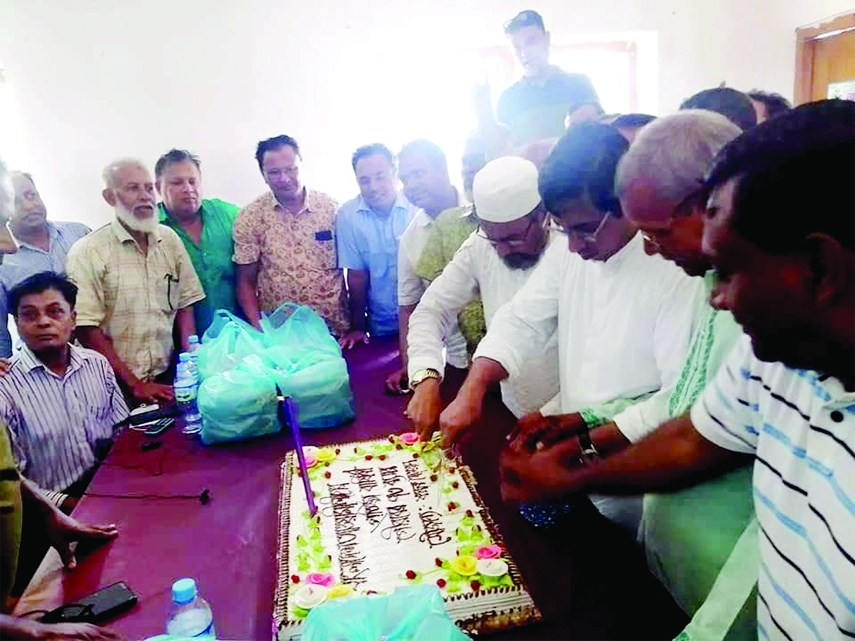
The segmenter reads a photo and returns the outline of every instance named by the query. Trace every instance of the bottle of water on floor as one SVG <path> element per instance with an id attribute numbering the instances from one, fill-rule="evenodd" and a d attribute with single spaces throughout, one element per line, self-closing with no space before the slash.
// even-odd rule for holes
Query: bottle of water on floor
<path id="1" fill-rule="evenodd" d="M 200 377 L 198 369 L 196 362 L 193 357 L 189 352 L 182 352 L 179 356 L 179 363 L 185 363 L 191 375 L 196 382 L 197 388 L 200 383 Z"/>
<path id="2" fill-rule="evenodd" d="M 171 636 L 183 639 L 205 637 L 212 639 L 216 637 L 212 609 L 206 601 L 199 596 L 195 581 L 190 578 L 184 578 L 175 582 L 172 587 L 172 593 L 173 603 L 167 624 L 167 633 Z"/>
<path id="3" fill-rule="evenodd" d="M 198 378 L 191 369 L 188 354 L 182 353 L 179 358 L 174 385 L 174 394 L 176 403 L 183 417 L 184 422 L 183 433 L 191 435 L 200 433 L 202 426 L 202 419 L 197 406 Z"/>

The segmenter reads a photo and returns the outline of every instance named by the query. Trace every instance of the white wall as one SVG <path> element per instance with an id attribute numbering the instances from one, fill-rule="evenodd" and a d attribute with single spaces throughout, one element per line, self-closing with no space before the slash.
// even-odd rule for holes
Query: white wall
<path id="1" fill-rule="evenodd" d="M 632 32 L 658 33 L 658 111 L 671 111 L 689 94 L 724 81 L 737 88 L 759 87 L 792 95 L 795 27 L 846 8 L 846 0 L 547 0 L 295 0 L 145 0 L 0 0 L 0 58 L 6 65 L 10 93 L 20 121 L 13 136 L 0 141 L 0 154 L 17 144 L 10 162 L 33 171 L 53 217 L 98 225 L 109 218 L 100 196 L 99 168 L 116 156 L 134 155 L 153 163 L 158 155 L 172 146 L 187 147 L 202 155 L 206 193 L 245 203 L 265 188 L 252 159 L 257 140 L 283 132 L 296 136 L 303 146 L 307 177 L 311 184 L 344 199 L 356 191 L 348 161 L 354 147 L 379 138 L 396 147 L 410 138 L 467 130 L 470 116 L 468 96 L 446 91 L 440 108 L 425 106 L 424 87 L 440 83 L 444 68 L 461 49 L 502 43 L 501 24 L 523 7 L 541 10 L 555 38 Z"/>

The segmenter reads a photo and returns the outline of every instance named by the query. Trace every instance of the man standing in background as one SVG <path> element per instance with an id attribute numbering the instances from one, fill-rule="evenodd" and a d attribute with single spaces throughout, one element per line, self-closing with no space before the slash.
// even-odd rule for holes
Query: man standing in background
<path id="1" fill-rule="evenodd" d="M 82 344 L 103 354 L 108 360 L 125 390 L 137 401 L 168 401 L 173 399 L 170 370 L 173 348 L 173 329 L 177 326 L 181 344 L 186 349 L 190 335 L 196 333 L 192 306 L 206 297 L 182 241 L 173 230 L 158 224 L 154 182 L 148 169 L 139 160 L 127 159 L 111 163 L 104 171 L 104 198 L 115 210 L 115 220 L 75 244 L 68 255 L 68 274 L 79 290 L 77 304 L 77 336 Z"/>
<path id="2" fill-rule="evenodd" d="M 341 206 L 336 218 L 336 237 L 339 267 L 346 269 L 351 321 L 351 332 L 340 339 L 341 347 L 350 348 L 360 342 L 368 342 L 368 332 L 374 337 L 390 337 L 398 334 L 397 266 L 399 239 L 418 209 L 397 191 L 396 159 L 387 147 L 381 144 L 373 144 L 358 148 L 351 159 L 361 195 Z M 366 328 L 366 311 L 369 319 Z"/>
<path id="3" fill-rule="evenodd" d="M 15 192 L 15 211 L 10 223 L 11 230 L 19 246 L 18 251 L 5 257 L 0 268 L 0 356 L 7 357 L 12 354 L 12 342 L 8 327 L 8 292 L 28 277 L 43 271 L 64 272 L 67 254 L 73 244 L 91 231 L 85 224 L 70 222 L 48 222 L 45 206 L 30 174 L 14 171 L 11 176 Z"/>
<path id="4" fill-rule="evenodd" d="M 349 323 L 345 310 L 345 291 L 343 274 L 337 263 L 334 233 L 338 203 L 328 195 L 305 187 L 300 176 L 302 158 L 298 142 L 286 134 L 258 142 L 256 160 L 269 190 L 240 211 L 234 225 L 234 261 L 237 265 L 237 299 L 248 321 L 259 329 L 262 312 L 270 313 L 285 301 L 312 307 L 326 322 L 332 334 L 341 338 L 348 332 Z"/>
<path id="5" fill-rule="evenodd" d="M 210 325 L 216 310 L 223 309 L 233 313 L 238 313 L 235 276 L 235 266 L 232 260 L 233 250 L 233 225 L 239 211 L 239 206 L 217 199 L 202 199 L 200 162 L 198 157 L 186 150 L 173 149 L 159 158 L 155 166 L 156 189 L 162 200 L 159 206 L 159 222 L 175 231 L 184 244 L 205 293 L 205 299 L 194 305 L 196 332 L 202 335 Z"/>
<path id="6" fill-rule="evenodd" d="M 497 103 L 497 119 L 511 128 L 515 145 L 519 145 L 546 138 L 556 138 L 562 135 L 565 129 L 565 118 L 571 105 L 586 103 L 600 103 L 592 82 L 585 74 L 571 74 L 549 63 L 550 34 L 545 29 L 541 15 L 534 10 L 524 10 L 505 25 L 505 33 L 510 39 L 517 57 L 524 70 L 523 78 L 502 93 Z"/>
<path id="7" fill-rule="evenodd" d="M 415 270 L 438 216 L 445 211 L 462 205 L 457 189 L 451 184 L 445 154 L 436 144 L 426 140 L 416 140 L 406 144 L 399 154 L 399 174 L 406 197 L 415 205 L 420 208 L 401 238 L 398 259 L 399 334 L 401 367 L 386 378 L 386 389 L 394 393 L 404 393 L 407 389 L 407 334 L 410 315 L 424 293 L 429 282 L 417 274 Z M 460 369 L 469 366 L 465 340 L 456 323 L 449 333 L 447 344 L 447 363 Z"/>

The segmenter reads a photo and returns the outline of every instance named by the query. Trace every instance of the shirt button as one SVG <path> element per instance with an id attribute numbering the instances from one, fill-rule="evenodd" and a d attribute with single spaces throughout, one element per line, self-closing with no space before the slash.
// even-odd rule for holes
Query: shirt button
<path id="1" fill-rule="evenodd" d="M 836 423 L 840 423 L 844 420 L 844 416 L 843 413 L 837 410 L 835 410 L 831 412 L 830 416 L 832 420 Z"/>

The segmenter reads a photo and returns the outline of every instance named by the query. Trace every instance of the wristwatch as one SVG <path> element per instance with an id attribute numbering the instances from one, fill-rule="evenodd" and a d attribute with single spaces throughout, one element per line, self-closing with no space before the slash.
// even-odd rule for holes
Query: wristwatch
<path id="1" fill-rule="evenodd" d="M 600 456 L 598 451 L 592 441 L 589 431 L 582 431 L 577 437 L 577 441 L 580 448 L 581 457 L 580 458 L 580 462 L 590 461 Z"/>
<path id="2" fill-rule="evenodd" d="M 416 371 L 410 379 L 409 384 L 411 389 L 416 388 L 419 384 L 428 379 L 441 379 L 440 373 L 436 369 L 427 368 Z"/>

